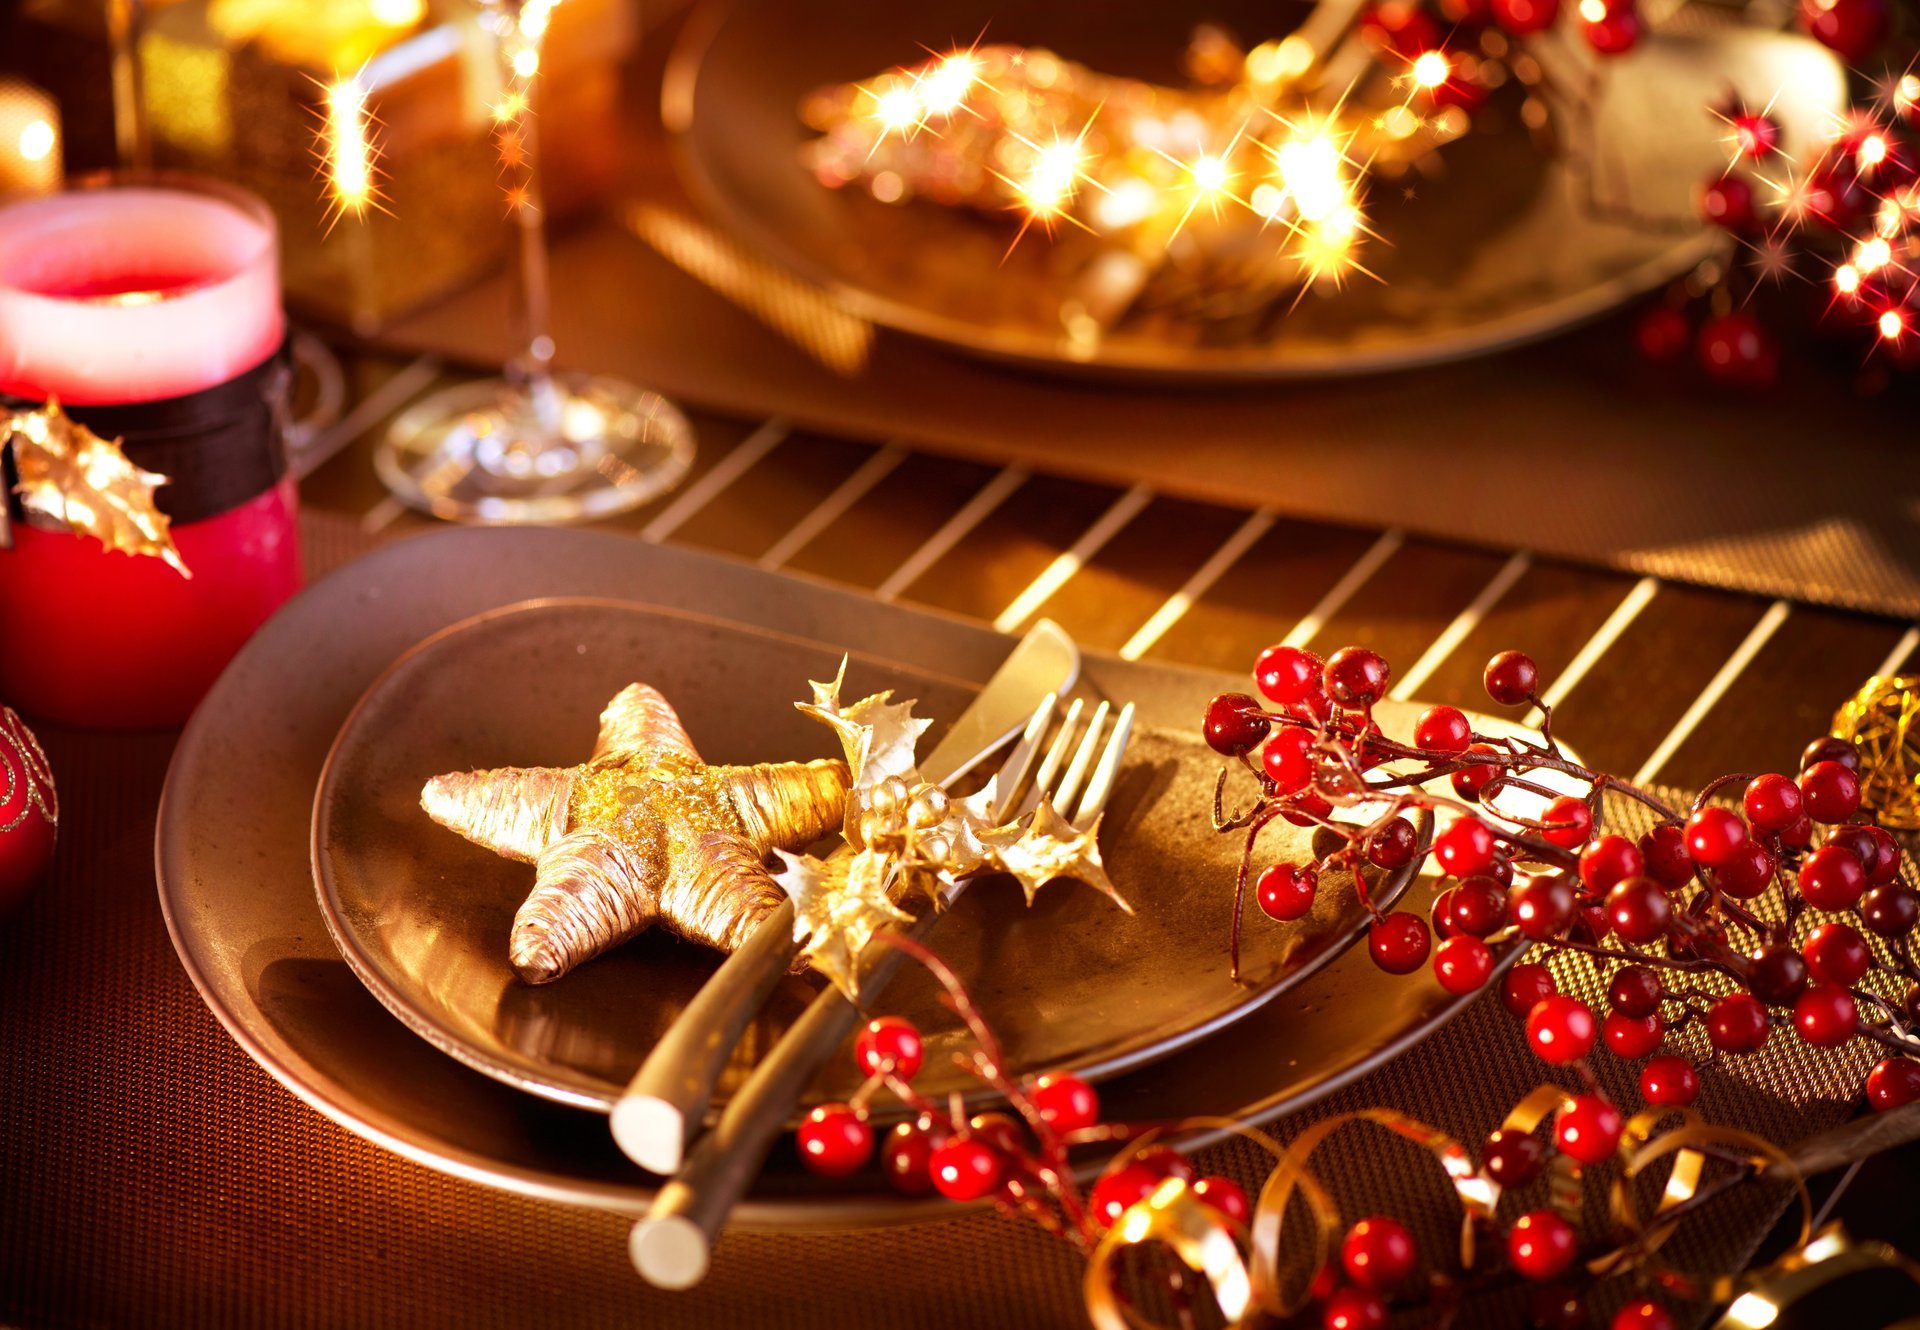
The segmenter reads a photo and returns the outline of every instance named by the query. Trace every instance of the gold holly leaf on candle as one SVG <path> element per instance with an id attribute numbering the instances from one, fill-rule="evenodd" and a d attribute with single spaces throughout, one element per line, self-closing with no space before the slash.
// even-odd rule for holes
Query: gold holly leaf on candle
<path id="1" fill-rule="evenodd" d="M 154 490 L 169 478 L 137 467 L 124 454 L 118 440 L 105 441 L 68 416 L 51 397 L 43 407 L 17 412 L 7 419 L 0 448 L 11 442 L 19 479 L 15 489 L 25 508 L 59 529 L 94 536 L 109 550 L 160 558 L 184 577 L 192 577 L 170 536 L 170 520 L 155 505 Z"/>
<path id="2" fill-rule="evenodd" d="M 616 696 L 602 714 L 598 741 L 589 761 L 571 768 L 511 768 L 440 775 L 426 782 L 420 802 L 434 820 L 502 856 L 536 865 L 535 887 L 514 919 L 509 952 L 514 969 L 530 983 L 546 983 L 657 922 L 683 936 L 729 952 L 740 944 L 784 898 L 762 861 L 770 850 L 807 846 L 841 824 L 848 780 L 847 766 L 836 760 L 711 767 L 702 761 L 670 704 L 657 690 L 636 682 Z"/>

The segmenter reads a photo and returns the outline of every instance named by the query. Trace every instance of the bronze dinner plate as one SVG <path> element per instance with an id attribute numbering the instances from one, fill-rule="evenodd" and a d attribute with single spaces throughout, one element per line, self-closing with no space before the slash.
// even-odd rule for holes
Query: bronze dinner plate
<path id="1" fill-rule="evenodd" d="M 389 1013 L 354 975 L 326 932 L 309 868 L 313 798 L 329 749 L 360 698 L 391 664 L 425 636 L 501 606 L 554 595 L 631 598 L 639 587 L 661 608 L 716 632 L 780 635 L 847 648 L 874 668 L 917 670 L 930 708 L 939 683 L 948 707 L 990 676 L 1009 640 L 979 626 L 691 552 L 585 530 L 447 530 L 394 543 L 310 586 L 247 645 L 198 711 L 177 747 L 160 811 L 156 851 L 161 903 L 181 960 L 209 1006 L 243 1048 L 294 1093 L 353 1131 L 439 1170 L 523 1193 L 628 1212 L 644 1210 L 654 1182 L 618 1153 L 601 1115 L 531 1096 L 446 1056 Z M 1274 1002 L 1166 1060 L 1107 1082 L 1102 1093 L 1116 1112 L 1137 1120 L 1213 1115 L 1264 1120 L 1316 1099 L 1415 1042 L 1465 1006 L 1423 974 L 1384 984 L 1362 950 L 1350 950 Z M 802 1172 L 789 1152 L 779 1152 L 736 1218 L 754 1226 L 812 1227 L 899 1221 L 939 1214 L 946 1203 L 906 1200 L 877 1189 L 871 1177 L 829 1183 Z M 1138 700 L 1154 725 L 1179 728 L 1228 676 L 1089 657 L 1086 674 L 1105 692 Z M 1212 918 L 1223 959 L 1230 881 L 1193 878 L 1191 912 Z M 737 753 L 691 697 L 678 699 L 712 757 Z M 575 735 L 538 736 L 561 759 L 591 741 L 593 697 Z M 789 690 L 757 679 L 742 693 L 765 694 L 768 724 Z M 1056 909 L 1077 910 L 1082 889 L 1061 885 Z M 522 690 L 561 686 L 559 679 L 521 678 Z M 1425 909 L 1429 884 L 1421 880 L 1409 908 Z"/>
<path id="2" fill-rule="evenodd" d="M 856 185 L 828 190 L 801 166 L 800 147 L 811 136 L 796 108 L 813 88 L 869 78 L 973 40 L 1041 46 L 1102 72 L 1182 85 L 1179 61 L 1195 22 L 1221 23 L 1248 44 L 1287 34 L 1308 6 L 1267 0 L 1212 0 L 1202 7 L 1145 0 L 1049 0 L 1013 6 L 982 0 L 940 0 L 848 10 L 816 0 L 708 0 L 690 21 L 667 73 L 662 114 L 676 135 L 681 170 L 700 202 L 727 227 L 871 321 L 971 353 L 1077 374 L 1252 379 L 1354 375 L 1460 358 L 1548 335 L 1662 285 L 1726 243 L 1698 220 L 1693 197 L 1699 183 L 1725 169 L 1724 129 L 1706 111 L 1732 88 L 1771 106 L 1793 145 L 1808 145 L 1845 106 L 1845 75 L 1834 55 L 1808 38 L 1697 19 L 1688 32 L 1652 31 L 1622 60 L 1595 62 L 1575 36 L 1545 43 L 1557 73 L 1588 88 L 1594 100 L 1583 115 L 1557 117 L 1557 146 L 1545 150 L 1522 124 L 1516 84 L 1501 90 L 1470 134 L 1439 151 L 1437 170 L 1372 182 L 1367 207 L 1380 238 L 1360 255 L 1377 280 L 1354 276 L 1340 291 L 1321 290 L 1253 326 L 1221 327 L 1129 314 L 1090 344 L 1070 339 L 1060 313 L 1097 246 L 1068 226 L 1053 241 L 1035 232 L 1010 249 L 1015 226 L 925 202 L 880 203 Z"/>
<path id="3" fill-rule="evenodd" d="M 570 766 L 590 752 L 604 701 L 637 679 L 662 690 L 708 760 L 731 764 L 837 755 L 835 735 L 792 705 L 839 668 L 840 648 L 742 625 L 619 601 L 538 601 L 480 616 L 428 638 L 380 677 L 343 728 L 322 778 L 314 812 L 314 870 L 324 916 L 349 963 L 386 1006 L 435 1046 L 487 1073 L 562 1102 L 610 1110 L 638 1064 L 721 958 L 656 929 L 545 986 L 520 982 L 506 960 L 510 921 L 532 886 L 532 869 L 476 847 L 432 822 L 418 805 L 421 784 L 439 772 L 512 765 Z M 964 893 L 930 943 L 961 975 L 1003 1042 L 1007 1070 L 1016 1076 L 1063 1068 L 1100 1080 L 1200 1039 L 1288 989 L 1347 945 L 1367 919 L 1348 881 L 1331 877 L 1305 920 L 1248 931 L 1240 983 L 1228 978 L 1223 912 L 1195 907 L 1234 880 L 1240 838 L 1214 834 L 1206 821 L 1216 764 L 1192 724 L 1210 693 L 1147 696 L 1104 826 L 1103 855 L 1132 915 L 1098 893 L 1064 882 L 1043 890 L 1030 908 L 1011 879 L 987 880 Z M 912 966 L 874 1005 L 912 1020 L 929 1043 L 916 1088 L 930 1098 L 993 1093 L 954 1063 L 967 1034 L 928 975 Z M 958 715 L 974 688 L 935 670 L 858 654 L 850 661 L 846 698 L 889 688 L 934 718 Z M 717 1094 L 722 1101 L 821 988 L 815 976 L 787 978 L 740 1045 Z M 813 1091 L 813 1102 L 846 1099 L 863 1081 L 850 1054 L 832 1061 Z M 1264 855 L 1308 859 L 1310 835 L 1282 822 L 1263 835 Z"/>

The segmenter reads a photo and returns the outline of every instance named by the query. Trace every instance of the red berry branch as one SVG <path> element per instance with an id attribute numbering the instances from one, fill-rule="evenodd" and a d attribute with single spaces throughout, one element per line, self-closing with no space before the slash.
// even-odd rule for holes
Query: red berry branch
<path id="1" fill-rule="evenodd" d="M 1866 1079 L 1870 1102 L 1883 1111 L 1920 1097 L 1920 970 L 1911 947 L 1920 897 L 1902 878 L 1900 845 L 1862 809 L 1858 752 L 1831 737 L 1808 745 L 1799 775 L 1734 773 L 1709 782 L 1686 807 L 1571 759 L 1556 741 L 1534 661 L 1514 650 L 1493 657 L 1483 675 L 1492 701 L 1537 715 L 1538 739 L 1477 734 L 1462 711 L 1439 705 L 1421 714 L 1404 743 L 1385 734 L 1374 714 L 1392 673 L 1386 660 L 1366 648 L 1346 647 L 1324 660 L 1300 648 L 1276 645 L 1259 655 L 1254 672 L 1260 695 L 1220 694 L 1203 719 L 1207 743 L 1254 778 L 1253 802 L 1231 814 L 1223 808 L 1229 765 L 1215 790 L 1215 827 L 1246 834 L 1234 902 L 1231 955 L 1238 975 L 1240 917 L 1260 831 L 1277 817 L 1329 832 L 1315 861 L 1274 863 L 1258 875 L 1254 897 L 1264 913 L 1282 922 L 1304 916 L 1328 871 L 1347 870 L 1372 918 L 1369 950 L 1382 970 L 1407 974 L 1431 957 L 1436 979 L 1452 993 L 1473 992 L 1494 969 L 1488 943 L 1516 935 L 1550 950 L 1580 951 L 1611 970 L 1605 1021 L 1576 999 L 1558 994 L 1544 965 L 1517 964 L 1504 980 L 1503 1002 L 1526 1020 L 1529 1043 L 1547 1062 L 1576 1062 L 1599 1040 L 1623 1059 L 1650 1057 L 1669 1031 L 1700 1022 L 1716 1056 L 1752 1053 L 1781 1025 L 1820 1049 L 1868 1039 L 1890 1051 Z M 1423 809 L 1448 818 L 1429 849 L 1435 870 L 1454 880 L 1426 919 L 1375 905 L 1367 874 L 1405 866 L 1416 852 L 1409 814 Z M 1642 1085 L 1650 1104 L 1690 1103 L 1699 1078 L 1670 1055 L 1649 1062 Z M 1609 796 L 1641 803 L 1657 822 L 1636 840 L 1607 829 Z M 1803 936 L 1800 925 L 1810 913 L 1820 922 Z M 1739 793 L 1737 808 L 1715 801 Z"/>

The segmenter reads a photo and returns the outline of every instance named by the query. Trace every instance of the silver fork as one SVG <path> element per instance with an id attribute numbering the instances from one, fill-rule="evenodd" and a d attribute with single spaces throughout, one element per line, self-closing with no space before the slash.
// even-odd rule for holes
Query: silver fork
<path id="1" fill-rule="evenodd" d="M 637 1222 L 630 1236 L 630 1256 L 637 1271 L 655 1287 L 681 1290 L 700 1282 L 709 1267 L 712 1245 L 732 1208 L 745 1193 L 820 1067 L 840 1048 L 862 1015 L 860 1008 L 831 986 L 818 995 L 728 1102 L 715 1126 L 699 1139 L 678 1173 L 660 1189 L 646 1217 Z M 1062 816 L 1084 831 L 1109 800 L 1130 735 L 1134 711 L 1131 702 L 1114 714 L 1106 701 L 1099 702 L 1084 729 L 1079 724 L 1085 702 L 1075 699 L 1047 742 L 1060 708 L 1052 694 L 1045 696 L 994 779 L 993 820 L 1010 821 L 1010 809 L 1025 817 L 1047 797 Z M 862 993 L 879 996 L 906 958 L 904 952 L 886 947 L 861 974 Z M 930 906 L 908 932 L 917 939 L 929 933 L 939 917 Z"/>

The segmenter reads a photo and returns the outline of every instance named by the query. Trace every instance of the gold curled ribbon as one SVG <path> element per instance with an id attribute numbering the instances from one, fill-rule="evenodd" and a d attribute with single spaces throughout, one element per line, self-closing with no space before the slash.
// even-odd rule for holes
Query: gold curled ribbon
<path id="1" fill-rule="evenodd" d="M 1122 1249 L 1152 1241 L 1165 1243 L 1188 1268 L 1205 1276 L 1228 1326 L 1239 1327 L 1252 1306 L 1252 1281 L 1243 1254 L 1229 1224 L 1178 1178 L 1167 1178 L 1145 1199 L 1128 1208 L 1099 1241 L 1088 1263 L 1083 1282 L 1084 1302 L 1094 1330 L 1133 1330 L 1143 1324 L 1120 1299 L 1116 1285 L 1114 1264 Z"/>
<path id="2" fill-rule="evenodd" d="M 1252 1224 L 1253 1291 L 1260 1309 L 1280 1318 L 1300 1311 L 1310 1299 L 1313 1272 L 1329 1265 L 1336 1257 L 1344 1227 L 1338 1209 L 1328 1192 L 1307 1167 L 1308 1158 L 1337 1130 L 1355 1122 L 1371 1122 L 1427 1149 L 1447 1174 L 1462 1207 L 1461 1258 L 1464 1267 L 1473 1265 L 1475 1219 L 1491 1219 L 1500 1189 L 1478 1169 L 1462 1144 L 1441 1130 L 1393 1109 L 1369 1108 L 1337 1115 L 1307 1127 L 1288 1147 L 1262 1189 Z M 1290 1296 L 1284 1287 L 1280 1267 L 1281 1237 L 1288 1207 L 1296 1192 L 1306 1203 L 1316 1225 L 1316 1259 L 1297 1292 Z"/>
<path id="3" fill-rule="evenodd" d="M 1855 1242 L 1838 1220 L 1825 1225 L 1816 1235 L 1768 1266 L 1737 1281 L 1741 1291 L 1730 1300 L 1723 1316 L 1714 1323 L 1713 1330 L 1747 1330 L 1775 1322 L 1782 1310 L 1833 1281 L 1864 1270 L 1877 1268 L 1898 1270 L 1920 1285 L 1920 1267 L 1883 1241 Z"/>

